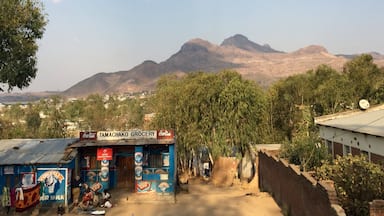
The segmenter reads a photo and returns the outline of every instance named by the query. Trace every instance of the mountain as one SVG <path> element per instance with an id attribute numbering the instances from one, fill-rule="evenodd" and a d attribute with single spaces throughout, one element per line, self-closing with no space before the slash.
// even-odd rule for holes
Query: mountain
<path id="1" fill-rule="evenodd" d="M 322 64 L 326 64 L 340 71 L 344 64 L 349 60 L 351 56 L 343 55 L 335 55 L 328 53 L 327 49 L 319 45 L 311 45 L 297 50 L 293 52 L 287 53 L 274 49 L 268 45 L 260 45 L 251 41 L 247 37 L 237 34 L 224 40 L 219 46 L 202 39 L 193 39 L 183 44 L 178 52 L 174 54 L 164 61 L 159 63 L 153 61 L 147 60 L 140 64 L 129 70 L 110 73 L 99 73 L 79 82 L 62 93 L 64 97 L 83 97 L 94 93 L 103 94 L 137 92 L 154 89 L 157 81 L 162 75 L 174 73 L 180 75 L 195 71 L 216 72 L 226 69 L 232 69 L 238 71 L 244 78 L 254 80 L 263 86 L 268 86 L 273 82 L 279 79 L 292 75 L 302 73 L 315 68 Z M 384 64 L 384 57 L 378 53 L 374 53 L 375 63 L 378 62 L 382 67 Z"/>
<path id="2" fill-rule="evenodd" d="M 281 53 L 283 52 L 279 51 L 273 49 L 267 44 L 266 44 L 262 46 L 256 43 L 249 40 L 248 39 L 248 38 L 242 35 L 238 34 L 235 35 L 226 39 L 222 42 L 221 46 L 233 46 L 243 50 L 252 51 L 250 52 L 267 53 Z"/>

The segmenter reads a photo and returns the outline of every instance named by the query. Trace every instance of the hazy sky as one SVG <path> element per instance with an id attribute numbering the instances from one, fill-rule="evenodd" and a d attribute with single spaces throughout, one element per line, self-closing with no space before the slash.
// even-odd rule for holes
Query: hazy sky
<path id="1" fill-rule="evenodd" d="M 332 54 L 352 54 L 375 51 L 384 54 L 384 0 L 266 0 L 262 1 L 256 0 L 43 0 L 49 21 L 43 39 L 39 41 L 38 64 L 38 73 L 36 78 L 25 92 L 38 91 L 63 91 L 80 81 L 99 72 L 113 72 L 130 69 L 146 60 L 164 61 L 179 50 L 184 43 L 193 38 L 201 38 L 215 44 L 220 44 L 224 39 L 237 34 L 242 34 L 252 41 L 261 44 L 268 44 L 274 49 L 289 52 L 314 44 L 322 45 Z"/>

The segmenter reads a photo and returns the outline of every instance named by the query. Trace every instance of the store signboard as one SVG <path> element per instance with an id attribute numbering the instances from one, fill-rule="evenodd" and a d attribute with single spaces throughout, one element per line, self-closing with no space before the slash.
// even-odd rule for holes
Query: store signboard
<path id="1" fill-rule="evenodd" d="M 97 132 L 94 132 L 89 131 L 85 132 L 80 132 L 80 140 L 97 140 Z"/>
<path id="2" fill-rule="evenodd" d="M 144 131 L 138 130 L 134 130 L 132 131 L 101 131 L 97 132 L 97 140 L 115 140 L 134 139 L 157 139 L 157 131 L 155 130 Z"/>
<path id="3" fill-rule="evenodd" d="M 12 166 L 5 166 L 4 169 L 4 174 L 7 174 L 5 175 L 10 174 L 14 174 L 14 167 Z"/>
<path id="4" fill-rule="evenodd" d="M 97 160 L 99 161 L 108 160 L 112 160 L 113 158 L 113 149 L 111 148 L 98 148 L 97 151 Z"/>
<path id="5" fill-rule="evenodd" d="M 158 130 L 157 133 L 157 138 L 160 139 L 173 139 L 174 137 L 174 131 L 172 130 Z"/>

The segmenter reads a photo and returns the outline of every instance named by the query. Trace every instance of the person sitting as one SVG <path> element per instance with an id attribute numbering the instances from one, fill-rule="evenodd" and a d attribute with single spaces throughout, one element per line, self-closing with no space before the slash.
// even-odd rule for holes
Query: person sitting
<path id="1" fill-rule="evenodd" d="M 81 203 L 80 201 L 79 207 L 84 210 L 87 210 L 89 207 L 93 205 L 94 193 L 90 188 L 87 188 L 83 196 L 82 201 Z"/>

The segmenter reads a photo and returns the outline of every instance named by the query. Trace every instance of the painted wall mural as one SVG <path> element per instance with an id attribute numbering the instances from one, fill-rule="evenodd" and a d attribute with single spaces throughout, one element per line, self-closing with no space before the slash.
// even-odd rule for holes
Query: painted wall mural
<path id="1" fill-rule="evenodd" d="M 67 182 L 67 169 L 65 168 L 60 169 L 42 168 L 38 168 L 37 170 L 38 182 L 42 182 L 41 186 L 43 187 L 42 189 L 42 193 L 40 199 L 42 201 L 48 202 L 53 201 L 65 201 L 67 193 L 66 188 Z"/>

